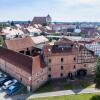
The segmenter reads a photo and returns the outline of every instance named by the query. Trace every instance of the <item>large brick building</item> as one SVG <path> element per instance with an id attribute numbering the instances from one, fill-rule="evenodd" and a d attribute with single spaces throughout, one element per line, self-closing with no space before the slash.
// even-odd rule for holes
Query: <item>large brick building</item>
<path id="1" fill-rule="evenodd" d="M 52 21 L 52 19 L 50 15 L 45 16 L 47 17 L 34 17 L 32 23 L 31 22 L 32 25 L 36 24 L 40 24 L 44 26 L 45 26 L 51 23 Z"/>
<path id="2" fill-rule="evenodd" d="M 37 48 L 31 40 L 27 40 L 27 41 L 24 39 L 20 40 L 21 42 L 15 45 L 10 41 L 10 43 L 8 43 L 10 46 L 7 47 L 7 43 L 4 45 L 4 48 L 1 47 L 0 50 L 0 69 L 1 69 L 17 79 L 25 85 L 30 87 L 34 90 L 41 86 L 43 84 L 49 79 L 62 78 L 73 78 L 77 76 L 84 76 L 87 74 L 91 74 L 92 72 L 93 65 L 95 61 L 94 58 L 94 52 L 90 50 L 89 50 L 83 45 L 79 44 L 76 42 L 74 42 L 65 38 L 63 38 L 58 41 L 54 43 L 54 45 L 45 44 L 43 49 Z M 27 43 L 24 43 L 27 45 L 23 46 L 23 41 Z M 10 47 L 11 46 L 11 48 L 7 48 Z M 15 43 L 14 41 L 13 43 Z M 29 46 L 28 44 L 29 42 Z M 21 46 L 22 44 L 22 48 Z M 14 49 L 13 47 L 14 45 Z M 10 44 L 11 42 L 11 45 Z"/>
<path id="3" fill-rule="evenodd" d="M 56 41 L 54 45 L 49 45 L 44 47 L 45 57 L 48 68 L 48 77 L 51 78 L 56 78 L 71 77 L 83 75 L 90 74 L 92 73 L 92 69 L 94 64 L 94 52 L 89 50 L 82 45 L 80 45 L 74 42 L 67 39 L 61 39 L 61 40 L 57 42 Z"/>
<path id="4" fill-rule="evenodd" d="M 34 89 L 38 88 L 41 85 L 45 82 L 47 81 L 47 68 L 44 61 L 43 56 L 42 54 L 37 52 L 37 54 L 35 51 L 34 55 L 30 56 L 24 55 L 20 53 L 18 53 L 14 51 L 4 48 L 1 48 L 0 46 L 0 69 L 1 69 L 5 72 L 9 74 L 14 77 L 26 86 L 29 86 L 33 88 Z"/>

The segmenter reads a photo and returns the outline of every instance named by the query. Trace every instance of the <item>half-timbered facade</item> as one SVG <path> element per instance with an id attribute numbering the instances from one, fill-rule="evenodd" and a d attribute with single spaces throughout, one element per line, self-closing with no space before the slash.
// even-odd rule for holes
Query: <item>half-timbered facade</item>
<path id="1" fill-rule="evenodd" d="M 94 52 L 89 50 L 82 45 L 80 45 L 67 39 L 61 39 L 61 40 L 57 42 L 53 45 L 44 46 L 46 47 L 44 49 L 46 57 L 46 61 L 48 68 L 48 78 L 62 78 L 66 77 L 66 78 L 71 76 L 75 77 L 73 76 L 81 76 L 78 74 L 84 74 L 84 75 L 93 73 L 92 72 L 92 68 L 94 65 L 94 60 L 95 62 L 94 56 Z"/>

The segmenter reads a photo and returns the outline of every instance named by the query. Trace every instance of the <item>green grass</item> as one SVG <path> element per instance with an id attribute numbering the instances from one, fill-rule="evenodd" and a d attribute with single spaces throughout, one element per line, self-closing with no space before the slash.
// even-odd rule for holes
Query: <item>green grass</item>
<path id="1" fill-rule="evenodd" d="M 95 84 L 85 83 L 87 82 L 81 81 L 80 80 L 80 84 L 83 89 L 86 88 L 95 88 Z"/>
<path id="2" fill-rule="evenodd" d="M 88 83 L 81 82 L 80 84 L 82 88 L 86 88 L 90 86 L 89 85 Z"/>
<path id="3" fill-rule="evenodd" d="M 1 47 L 3 43 L 3 39 L 0 35 L 0 45 Z"/>
<path id="4" fill-rule="evenodd" d="M 80 95 L 74 95 L 66 96 L 52 97 L 44 98 L 30 99 L 28 100 L 100 100 L 100 94 L 82 94 Z"/>
<path id="5" fill-rule="evenodd" d="M 90 88 L 94 88 L 96 87 L 92 85 L 94 84 L 89 84 L 83 81 L 80 81 L 80 84 L 77 86 L 76 86 L 72 84 L 68 83 L 61 85 L 58 84 L 56 86 L 53 84 L 51 83 L 53 82 L 47 82 L 47 83 L 43 85 L 35 91 L 35 93 L 39 93 L 50 92 L 54 91 L 65 90 L 78 89 Z M 60 83 L 62 84 L 64 82 Z"/>
<path id="6" fill-rule="evenodd" d="M 66 90 L 73 89 L 72 85 L 68 84 L 67 84 L 65 85 L 64 86 L 64 90 Z"/>
<path id="7" fill-rule="evenodd" d="M 86 88 L 95 88 L 95 85 L 93 83 L 92 85 L 84 83 L 81 83 L 81 85 L 83 89 Z"/>
<path id="8" fill-rule="evenodd" d="M 46 83 L 35 91 L 35 93 L 37 93 L 48 92 L 52 91 L 52 87 L 50 83 L 51 82 L 48 82 Z"/>

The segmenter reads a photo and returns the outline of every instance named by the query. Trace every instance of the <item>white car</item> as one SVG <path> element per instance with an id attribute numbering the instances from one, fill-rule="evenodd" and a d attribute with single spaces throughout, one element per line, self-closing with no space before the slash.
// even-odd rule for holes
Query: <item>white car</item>
<path id="1" fill-rule="evenodd" d="M 17 83 L 18 81 L 15 79 L 11 80 L 10 80 L 4 83 L 2 87 L 4 90 L 13 85 Z"/>

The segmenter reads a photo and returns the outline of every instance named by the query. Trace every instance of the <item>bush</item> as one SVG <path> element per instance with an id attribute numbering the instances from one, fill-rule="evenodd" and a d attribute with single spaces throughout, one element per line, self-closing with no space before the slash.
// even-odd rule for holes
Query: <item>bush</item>
<path id="1" fill-rule="evenodd" d="M 95 67 L 94 74 L 94 80 L 96 84 L 96 87 L 99 88 L 100 88 L 100 56 L 97 60 Z"/>
<path id="2" fill-rule="evenodd" d="M 3 43 L 3 39 L 0 35 L 0 45 L 4 44 Z"/>

